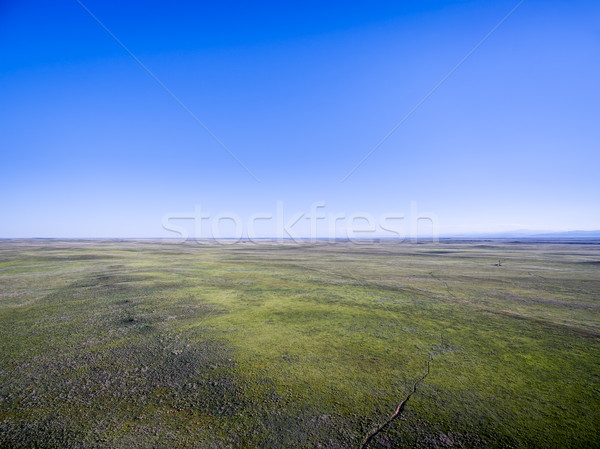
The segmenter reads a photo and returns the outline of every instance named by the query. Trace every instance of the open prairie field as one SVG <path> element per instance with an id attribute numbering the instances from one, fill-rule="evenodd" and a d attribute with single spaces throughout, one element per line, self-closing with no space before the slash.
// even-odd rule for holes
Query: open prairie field
<path id="1" fill-rule="evenodd" d="M 368 442 L 370 448 L 413 447 L 599 447 L 600 432 L 600 242 L 554 243 L 495 241 L 443 241 L 437 245 L 384 242 L 289 243 L 179 244 L 148 240 L 112 241 L 4 240 L 0 244 L 0 444 L 1 448 L 285 448 L 358 448 L 366 435 L 387 420 L 422 377 L 400 416 Z"/>

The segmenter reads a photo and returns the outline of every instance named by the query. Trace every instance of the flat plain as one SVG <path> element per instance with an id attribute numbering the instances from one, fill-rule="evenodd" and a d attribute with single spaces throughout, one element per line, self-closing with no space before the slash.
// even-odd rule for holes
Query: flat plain
<path id="1" fill-rule="evenodd" d="M 367 433 L 385 421 L 430 367 L 400 416 L 368 442 L 371 448 L 424 447 L 599 447 L 600 435 L 600 242 L 466 241 L 444 240 L 439 243 L 355 242 L 272 242 L 221 244 L 143 240 L 5 240 L 0 245 L 0 446 L 7 448 L 285 448 L 358 448 Z"/>

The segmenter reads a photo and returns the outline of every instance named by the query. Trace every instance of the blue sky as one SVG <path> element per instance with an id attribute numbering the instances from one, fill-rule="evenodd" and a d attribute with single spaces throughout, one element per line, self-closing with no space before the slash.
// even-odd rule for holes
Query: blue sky
<path id="1" fill-rule="evenodd" d="M 171 236 L 161 225 L 165 215 L 192 213 L 198 205 L 210 216 L 236 214 L 245 223 L 254 213 L 276 213 L 278 201 L 289 215 L 308 213 L 315 202 L 325 202 L 322 214 L 410 215 L 411 205 L 435 215 L 441 233 L 486 232 L 513 229 L 567 230 L 600 228 L 600 107 L 600 2 L 526 0 L 378 149 L 343 182 L 365 155 L 517 5 L 516 1 L 277 2 L 117 2 L 82 0 L 83 4 L 242 162 L 252 175 L 224 150 L 76 1 L 43 2 L 11 1 L 0 2 L 0 149 L 0 237 L 142 237 Z M 307 234 L 309 223 L 302 217 L 296 233 Z M 261 234 L 273 234 L 266 225 Z"/>

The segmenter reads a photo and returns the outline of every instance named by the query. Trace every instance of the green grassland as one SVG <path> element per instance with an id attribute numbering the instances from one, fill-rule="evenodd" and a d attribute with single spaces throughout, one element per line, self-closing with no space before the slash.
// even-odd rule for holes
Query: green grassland
<path id="1" fill-rule="evenodd" d="M 600 447 L 600 244 L 584 244 L 482 241 L 417 244 L 387 242 L 239 243 L 228 245 L 150 241 L 5 241 L 0 242 L 0 447 L 13 448 L 254 448 L 356 448 L 369 431 L 387 419 L 430 364 L 430 374 L 420 383 L 401 416 L 371 441 L 370 448 L 409 447 Z"/>

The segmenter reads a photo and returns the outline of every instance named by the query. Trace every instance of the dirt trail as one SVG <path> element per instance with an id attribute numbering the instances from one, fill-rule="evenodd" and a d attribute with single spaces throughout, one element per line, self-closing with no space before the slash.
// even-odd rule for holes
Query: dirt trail
<path id="1" fill-rule="evenodd" d="M 425 374 L 414 383 L 412 390 L 400 403 L 397 408 L 395 412 L 382 424 L 378 427 L 367 434 L 358 449 L 366 449 L 370 441 L 374 437 L 384 429 L 394 420 L 402 413 L 406 404 L 410 398 L 417 390 L 417 386 L 429 375 L 430 369 L 430 360 L 428 360 L 427 365 L 427 370 Z"/>

